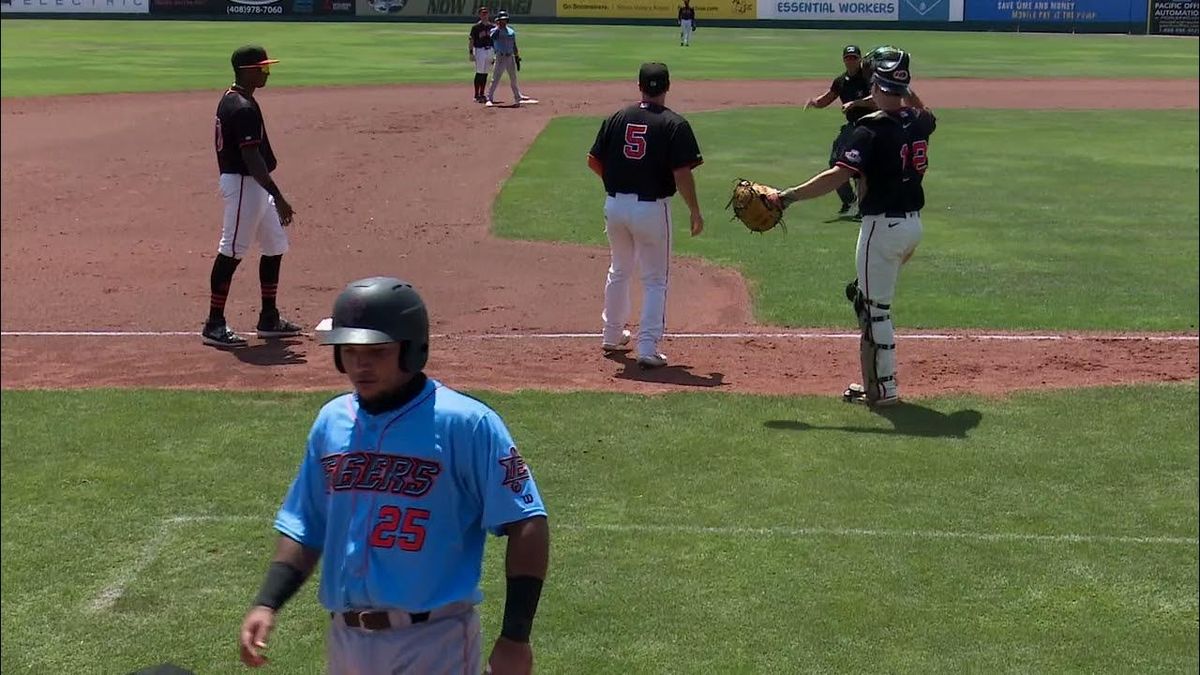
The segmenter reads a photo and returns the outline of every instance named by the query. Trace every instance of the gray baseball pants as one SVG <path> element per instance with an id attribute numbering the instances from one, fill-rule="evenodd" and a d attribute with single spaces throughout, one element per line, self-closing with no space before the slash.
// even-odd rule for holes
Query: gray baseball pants
<path id="1" fill-rule="evenodd" d="M 490 101 L 494 100 L 494 95 L 503 74 L 507 73 L 513 95 L 513 103 L 519 103 L 522 99 L 518 83 L 515 55 L 496 55 L 495 60 L 495 65 L 491 84 L 486 98 Z"/>
<path id="2" fill-rule="evenodd" d="M 340 614 L 333 617 L 327 636 L 327 666 L 329 675 L 476 675 L 482 672 L 482 639 L 479 615 L 474 606 L 463 604 L 438 613 L 423 623 L 405 625 L 405 621 L 393 618 L 393 627 L 381 630 L 371 630 L 346 626 Z M 407 617 L 401 613 L 393 613 L 393 617 Z"/>

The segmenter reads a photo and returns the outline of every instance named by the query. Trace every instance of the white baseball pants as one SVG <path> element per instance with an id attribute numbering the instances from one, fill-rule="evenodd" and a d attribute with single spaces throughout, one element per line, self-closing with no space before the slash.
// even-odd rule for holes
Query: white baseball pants
<path id="1" fill-rule="evenodd" d="M 273 199 L 254 177 L 235 174 L 220 174 L 219 186 L 224 202 L 224 221 L 218 248 L 219 254 L 239 259 L 243 258 L 253 243 L 257 241 L 263 256 L 278 256 L 287 252 L 289 245 L 288 238 L 279 218 Z"/>
<path id="2" fill-rule="evenodd" d="M 606 234 L 610 244 L 611 260 L 606 282 L 602 317 L 604 343 L 618 343 L 631 314 L 630 281 L 635 271 L 639 272 L 643 291 L 643 300 L 636 345 L 638 357 L 655 355 L 665 332 L 666 295 L 668 290 L 672 224 L 669 197 L 653 201 L 639 201 L 636 195 L 620 193 L 607 197 L 604 208 Z"/>
<path id="3" fill-rule="evenodd" d="M 327 672 L 331 675 L 435 675 L 465 673 L 477 674 L 482 672 L 482 640 L 479 614 L 473 606 L 465 606 L 462 611 L 423 623 L 375 631 L 347 626 L 340 615 L 334 616 L 327 633 Z"/>
<path id="4" fill-rule="evenodd" d="M 922 239 L 922 225 L 919 212 L 910 212 L 899 218 L 877 215 L 863 216 L 857 244 L 856 261 L 859 289 L 870 302 L 869 309 L 871 317 L 881 317 L 880 321 L 871 321 L 872 339 L 879 348 L 876 352 L 875 373 L 880 378 L 895 377 L 896 367 L 895 335 L 890 306 L 893 300 L 901 266 L 910 258 Z M 890 396 L 896 394 L 896 381 L 892 380 L 884 383 L 880 396 Z"/>
<path id="5" fill-rule="evenodd" d="M 474 54 L 476 74 L 488 74 L 492 61 L 494 50 L 491 48 L 475 48 Z"/>
<path id="6" fill-rule="evenodd" d="M 692 35 L 694 26 L 692 20 L 685 20 L 680 20 L 681 32 L 681 44 L 688 45 L 690 44 L 690 39 Z"/>

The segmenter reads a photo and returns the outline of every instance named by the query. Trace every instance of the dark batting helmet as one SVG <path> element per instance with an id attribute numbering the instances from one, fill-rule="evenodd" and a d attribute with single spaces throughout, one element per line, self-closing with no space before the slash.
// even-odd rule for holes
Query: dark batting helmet
<path id="1" fill-rule="evenodd" d="M 397 342 L 401 344 L 401 367 L 412 374 L 423 370 L 428 357 L 429 325 L 426 307 L 421 297 L 410 283 L 391 277 L 371 277 L 352 282 L 339 294 L 334 303 L 330 330 L 318 333 L 320 344 L 335 345 L 334 358 L 338 371 L 345 372 L 337 346 L 351 344 L 367 345 Z"/>

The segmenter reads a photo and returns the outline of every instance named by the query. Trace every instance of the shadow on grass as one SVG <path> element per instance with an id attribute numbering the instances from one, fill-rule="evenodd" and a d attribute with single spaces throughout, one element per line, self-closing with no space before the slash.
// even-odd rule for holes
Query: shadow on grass
<path id="1" fill-rule="evenodd" d="M 972 409 L 945 414 L 927 407 L 908 402 L 902 402 L 895 407 L 870 409 L 872 413 L 888 419 L 893 425 L 892 429 L 858 426 L 844 426 L 816 425 L 796 420 L 769 420 L 763 423 L 766 428 L 795 431 L 827 430 L 887 435 L 901 435 L 923 437 L 967 438 L 969 432 L 978 426 L 982 418 L 982 413 Z"/>

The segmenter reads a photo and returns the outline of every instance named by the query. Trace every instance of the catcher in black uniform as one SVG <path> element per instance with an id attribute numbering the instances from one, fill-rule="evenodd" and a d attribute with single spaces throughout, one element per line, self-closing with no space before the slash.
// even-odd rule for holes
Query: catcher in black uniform
<path id="1" fill-rule="evenodd" d="M 860 351 L 863 382 L 850 384 L 843 393 L 844 400 L 878 407 L 899 404 L 894 331 L 891 308 L 901 266 L 908 262 L 922 239 L 921 211 L 926 201 L 921 181 L 929 165 L 930 138 L 937 126 L 937 119 L 911 89 L 910 54 L 898 50 L 873 61 L 871 98 L 876 111 L 858 120 L 835 165 L 804 183 L 781 191 L 751 181 L 741 181 L 735 188 L 734 199 L 743 209 L 734 213 L 752 230 L 770 229 L 778 222 L 783 210 L 797 201 L 815 198 L 834 190 L 853 176 L 860 179 L 863 190 L 860 197 L 861 223 L 856 252 L 857 278 L 845 287 L 846 297 L 853 305 L 861 329 Z"/>

